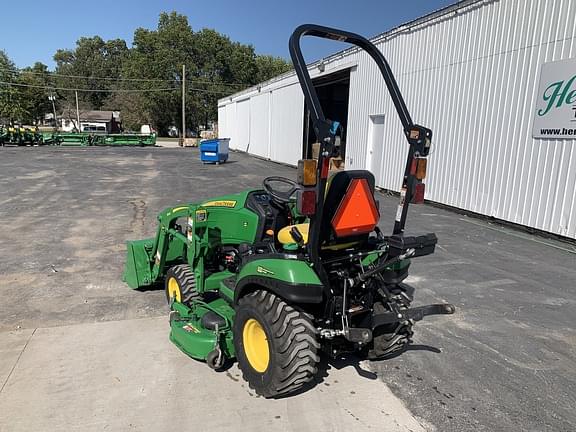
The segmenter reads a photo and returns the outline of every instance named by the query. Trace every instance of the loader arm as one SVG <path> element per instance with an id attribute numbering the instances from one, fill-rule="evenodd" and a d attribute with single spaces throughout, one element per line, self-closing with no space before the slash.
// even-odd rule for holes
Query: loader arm
<path id="1" fill-rule="evenodd" d="M 204 257 L 208 244 L 205 233 L 205 220 L 198 220 L 198 214 L 206 214 L 200 206 L 186 205 L 166 209 L 158 215 L 159 223 L 155 238 L 127 242 L 127 260 L 125 272 L 123 278 L 131 288 L 138 288 L 152 285 L 163 277 L 169 267 L 179 263 L 188 263 L 190 267 L 195 269 L 196 284 L 201 288 L 204 283 Z M 177 225 L 179 220 L 186 220 L 185 234 L 181 233 L 181 227 Z"/>

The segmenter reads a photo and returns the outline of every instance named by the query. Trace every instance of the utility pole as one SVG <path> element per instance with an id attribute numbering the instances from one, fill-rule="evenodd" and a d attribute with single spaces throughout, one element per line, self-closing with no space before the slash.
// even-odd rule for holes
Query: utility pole
<path id="1" fill-rule="evenodd" d="M 182 67 L 182 122 L 181 141 L 181 145 L 183 148 L 186 135 L 185 109 L 185 87 L 186 75 L 185 64 L 183 64 Z"/>
<path id="2" fill-rule="evenodd" d="M 55 102 L 56 97 L 52 92 L 49 97 L 49 99 L 52 103 L 53 112 L 54 118 L 54 126 L 56 130 L 58 130 L 57 113 L 56 115 Z"/>
<path id="3" fill-rule="evenodd" d="M 78 132 L 81 132 L 80 121 L 79 109 L 78 98 L 78 93 L 76 90 L 75 92 L 76 106 L 77 122 L 77 126 Z"/>

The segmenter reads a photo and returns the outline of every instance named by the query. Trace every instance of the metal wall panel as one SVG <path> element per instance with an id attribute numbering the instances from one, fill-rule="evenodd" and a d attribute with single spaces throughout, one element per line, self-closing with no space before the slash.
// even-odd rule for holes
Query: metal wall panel
<path id="1" fill-rule="evenodd" d="M 275 89 L 272 93 L 271 118 L 270 127 L 270 159 L 274 161 L 295 165 L 301 157 L 302 150 L 303 130 L 303 116 L 304 98 L 299 85 L 296 83 L 288 86 Z"/>
<path id="2" fill-rule="evenodd" d="M 219 137 L 226 138 L 224 137 L 229 137 L 228 124 L 226 117 L 226 105 L 219 105 L 218 108 L 218 133 Z"/>
<path id="3" fill-rule="evenodd" d="M 270 103 L 271 93 L 267 92 L 251 97 L 250 100 L 250 142 L 247 151 L 252 154 L 265 158 L 270 158 Z"/>
<path id="4" fill-rule="evenodd" d="M 251 106 L 250 99 L 244 99 L 244 100 L 236 102 L 236 128 L 234 138 L 235 139 L 234 148 L 237 150 L 247 152 L 250 145 L 250 122 L 251 114 L 250 110 Z"/>
<path id="5" fill-rule="evenodd" d="M 464 2 L 390 31 L 373 39 L 390 63 L 414 121 L 432 128 L 434 135 L 426 185 L 426 199 L 576 239 L 576 141 L 532 139 L 531 132 L 541 63 L 576 57 L 576 0 L 481 0 Z M 392 190 L 399 190 L 407 146 L 393 106 L 380 75 L 369 57 L 355 49 L 350 49 L 323 60 L 327 74 L 345 64 L 357 65 L 351 71 L 346 165 L 348 169 L 366 168 L 368 135 L 371 116 L 384 115 L 384 135 L 380 153 L 374 151 L 371 156 L 372 165 L 381 168 L 375 174 L 378 186 Z M 294 164 L 299 156 L 286 151 L 287 140 L 282 132 L 291 134 L 291 148 L 301 144 L 302 130 L 301 93 L 299 105 L 294 104 L 296 95 L 283 90 L 296 81 L 292 73 L 261 85 L 273 94 L 272 112 L 289 111 L 288 117 L 272 119 L 270 150 L 273 160 Z M 316 63 L 309 66 L 311 73 L 318 75 Z M 234 97 L 243 97 L 256 90 L 252 89 Z M 283 120 L 281 125 L 273 122 Z"/>
<path id="6" fill-rule="evenodd" d="M 236 103 L 231 103 L 226 106 L 226 123 L 225 121 L 226 128 L 225 132 L 221 132 L 221 137 L 225 137 L 230 138 L 229 148 L 234 150 L 238 149 L 236 145 L 238 141 L 236 134 Z"/>

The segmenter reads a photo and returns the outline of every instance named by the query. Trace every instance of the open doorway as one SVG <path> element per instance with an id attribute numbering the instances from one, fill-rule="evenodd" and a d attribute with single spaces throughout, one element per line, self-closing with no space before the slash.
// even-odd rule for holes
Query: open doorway
<path id="1" fill-rule="evenodd" d="M 336 143 L 339 150 L 339 158 L 342 160 L 337 169 L 344 169 L 343 163 L 346 153 L 346 140 L 349 102 L 350 74 L 350 69 L 346 69 L 313 80 L 314 85 L 323 111 L 326 118 L 331 120 L 340 122 L 343 129 L 340 141 Z M 304 116 L 303 157 L 308 158 L 316 157 L 313 151 L 313 145 L 316 141 L 316 137 L 313 129 L 309 111 L 305 103 Z"/>

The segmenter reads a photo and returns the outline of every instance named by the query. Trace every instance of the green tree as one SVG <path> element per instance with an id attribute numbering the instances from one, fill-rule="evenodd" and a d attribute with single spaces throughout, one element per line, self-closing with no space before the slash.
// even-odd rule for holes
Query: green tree
<path id="1" fill-rule="evenodd" d="M 145 92 L 118 98 L 124 118 L 130 118 L 134 121 L 150 119 L 153 126 L 163 133 L 171 126 L 177 123 L 180 119 L 180 94 L 178 90 L 181 86 L 182 74 L 181 68 L 182 64 L 186 64 L 188 71 L 193 74 L 194 66 L 191 57 L 194 35 L 186 17 L 175 13 L 161 13 L 157 30 L 151 30 L 140 28 L 135 31 L 134 35 L 133 46 L 123 65 L 123 76 L 128 79 L 147 79 L 151 81 L 126 81 L 124 85 L 133 88 L 137 88 Z M 170 89 L 167 91 L 155 91 L 155 89 Z"/>
<path id="2" fill-rule="evenodd" d="M 62 75 L 56 80 L 59 87 L 93 90 L 110 90 L 118 87 L 118 82 L 113 78 L 120 78 L 124 60 L 129 51 L 125 41 L 121 39 L 117 39 L 105 41 L 99 36 L 89 37 L 82 37 L 77 42 L 74 50 L 64 49 L 59 49 L 53 57 L 56 64 L 56 73 Z M 109 95 L 105 92 L 89 92 L 81 91 L 78 98 L 88 106 L 94 109 L 100 109 Z M 70 101 L 74 98 L 74 92 L 60 92 L 62 97 Z"/>
<path id="3" fill-rule="evenodd" d="M 174 12 L 160 14 L 156 30 L 138 28 L 134 33 L 132 48 L 128 49 L 125 41 L 119 39 L 106 41 L 98 36 L 79 38 L 74 49 L 58 50 L 54 56 L 57 65 L 56 72 L 61 75 L 54 79 L 58 87 L 100 90 L 110 90 L 110 92 L 79 92 L 80 108 L 121 110 L 125 129 L 137 129 L 141 124 L 150 123 L 163 134 L 171 126 L 181 124 L 181 109 L 182 65 L 186 65 L 186 123 L 190 129 L 196 130 L 201 126 L 217 119 L 217 100 L 291 69 L 290 64 L 277 57 L 256 54 L 253 46 L 231 41 L 229 37 L 209 28 L 194 32 L 185 16 Z M 73 91 L 59 91 L 58 99 L 62 107 L 74 109 L 75 99 Z M 123 80 L 106 79 L 111 77 Z"/>
<path id="4" fill-rule="evenodd" d="M 14 64 L 4 51 L 0 50 L 0 82 L 3 84 L 0 84 L 0 122 L 11 124 L 24 116 L 26 112 L 22 105 L 21 91 L 21 87 L 10 85 L 10 83 L 18 83 L 19 74 Z"/>
<path id="5" fill-rule="evenodd" d="M 45 114 L 52 111 L 52 106 L 48 97 L 52 92 L 45 87 L 52 85 L 52 81 L 47 66 L 40 62 L 36 62 L 33 67 L 29 67 L 22 70 L 19 77 L 19 82 L 27 87 L 21 87 L 19 98 L 20 96 L 21 106 L 24 110 L 22 121 L 27 124 L 37 124 L 44 118 Z"/>
<path id="6" fill-rule="evenodd" d="M 292 65 L 283 58 L 269 55 L 258 55 L 256 58 L 256 65 L 257 71 L 256 82 L 262 82 L 268 80 L 274 77 L 282 74 L 292 69 Z"/>

